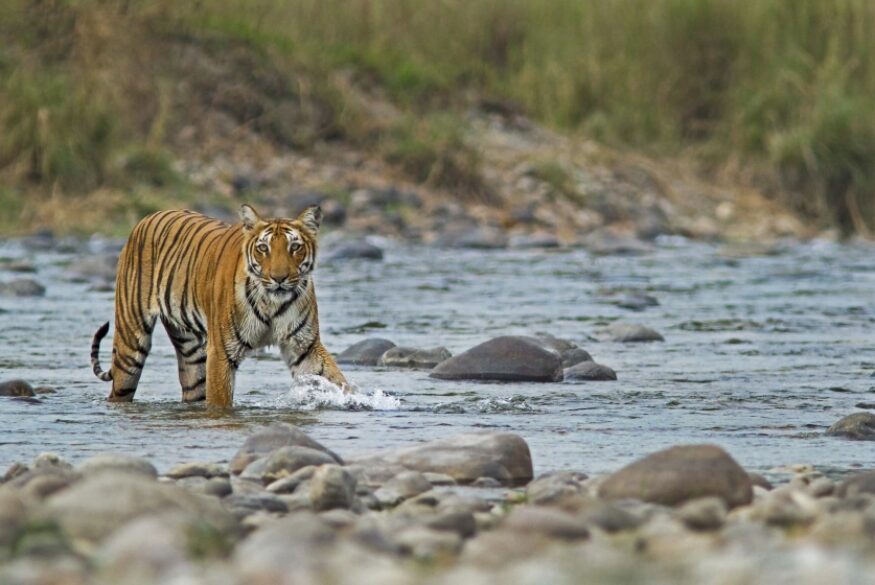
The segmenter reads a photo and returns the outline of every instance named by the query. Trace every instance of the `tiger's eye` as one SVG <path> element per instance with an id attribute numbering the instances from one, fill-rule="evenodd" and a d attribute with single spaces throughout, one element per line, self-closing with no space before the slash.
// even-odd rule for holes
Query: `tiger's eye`
<path id="1" fill-rule="evenodd" d="M 300 250 L 302 246 L 300 243 L 296 242 L 292 242 L 290 245 L 290 251 L 294 252 Z"/>
<path id="2" fill-rule="evenodd" d="M 268 248 L 266 244 L 262 243 L 260 243 L 256 245 L 256 251 L 257 251 L 262 254 L 266 254 L 268 252 Z"/>

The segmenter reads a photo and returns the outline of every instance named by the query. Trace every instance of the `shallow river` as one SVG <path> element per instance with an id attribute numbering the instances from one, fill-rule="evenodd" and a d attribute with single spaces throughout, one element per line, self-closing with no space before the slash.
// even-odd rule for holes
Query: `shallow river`
<path id="1" fill-rule="evenodd" d="M 363 394 L 354 405 L 343 405 L 337 395 L 293 387 L 276 351 L 245 361 L 238 373 L 234 412 L 218 415 L 201 404 L 181 405 L 174 353 L 160 325 L 134 404 L 106 404 L 109 387 L 90 372 L 88 357 L 93 330 L 113 315 L 113 294 L 70 278 L 64 266 L 73 257 L 59 252 L 29 252 L 18 242 L 0 243 L 0 257 L 25 259 L 39 268 L 35 275 L 0 274 L 0 278 L 33 277 L 48 287 L 45 298 L 0 298 L 0 379 L 20 378 L 58 390 L 35 403 L 0 398 L 0 467 L 52 450 L 75 462 L 97 452 L 131 452 L 151 459 L 162 470 L 177 462 L 196 460 L 227 461 L 249 433 L 273 421 L 295 422 L 340 454 L 352 455 L 470 430 L 512 431 L 522 435 L 532 448 L 537 473 L 566 467 L 592 473 L 611 471 L 637 457 L 669 445 L 687 442 L 713 442 L 722 445 L 746 468 L 763 471 L 791 463 L 811 463 L 837 473 L 856 467 L 875 467 L 873 444 L 828 437 L 823 432 L 838 418 L 875 403 L 875 248 L 818 243 L 789 245 L 767 254 L 728 254 L 717 246 L 667 239 L 651 254 L 634 257 L 594 257 L 581 250 L 482 252 L 388 245 L 384 262 L 353 261 L 320 266 L 316 276 L 324 343 L 334 353 L 367 336 L 387 337 L 400 345 L 446 345 L 454 354 L 497 335 L 545 332 L 575 341 L 617 372 L 620 381 L 552 384 L 448 382 L 430 379 L 425 371 L 344 367 Z M 665 343 L 629 344 L 598 342 L 589 338 L 600 326 L 617 319 L 643 323 L 662 332 Z M 638 312 L 615 305 L 616 291 L 647 293 L 660 303 Z M 111 344 L 106 338 L 101 356 L 106 366 Z"/>

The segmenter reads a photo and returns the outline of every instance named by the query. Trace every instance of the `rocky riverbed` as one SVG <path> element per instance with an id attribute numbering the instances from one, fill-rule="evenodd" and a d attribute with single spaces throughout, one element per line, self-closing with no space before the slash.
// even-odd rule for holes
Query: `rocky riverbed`
<path id="1" fill-rule="evenodd" d="M 160 470 L 144 458 L 118 454 L 95 455 L 74 466 L 52 452 L 8 467 L 0 485 L 0 580 L 4 585 L 112 583 L 116 584 L 371 583 L 389 584 L 684 583 L 696 584 L 773 583 L 870 583 L 875 565 L 875 474 L 869 472 L 835 482 L 808 464 L 787 469 L 789 480 L 774 486 L 758 474 L 748 474 L 724 449 L 714 445 L 679 445 L 646 456 L 608 475 L 589 477 L 584 470 L 564 470 L 534 477 L 530 448 L 520 436 L 505 432 L 466 433 L 349 459 L 291 425 L 271 425 L 249 436 L 228 463 L 186 462 Z"/>

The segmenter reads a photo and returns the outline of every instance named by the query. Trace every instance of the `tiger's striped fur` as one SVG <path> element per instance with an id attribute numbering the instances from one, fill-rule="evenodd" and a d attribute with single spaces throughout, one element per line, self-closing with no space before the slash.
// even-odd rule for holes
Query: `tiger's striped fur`
<path id="1" fill-rule="evenodd" d="M 321 212 L 318 206 L 309 207 L 297 219 L 262 219 L 253 208 L 245 204 L 241 209 L 242 223 L 230 225 L 191 211 L 164 211 L 148 216 L 136 225 L 120 255 L 117 274 L 112 364 L 108 372 L 102 372 L 98 360 L 99 342 L 108 332 L 109 322 L 100 327 L 94 337 L 91 357 L 94 374 L 103 381 L 113 381 L 109 401 L 132 401 L 150 348 L 154 324 L 160 318 L 175 348 L 183 401 L 205 400 L 212 405 L 227 407 L 232 404 L 236 369 L 248 351 L 276 343 L 293 376 L 317 374 L 348 390 L 347 381 L 320 340 L 317 305 L 312 275 L 316 258 Z"/>

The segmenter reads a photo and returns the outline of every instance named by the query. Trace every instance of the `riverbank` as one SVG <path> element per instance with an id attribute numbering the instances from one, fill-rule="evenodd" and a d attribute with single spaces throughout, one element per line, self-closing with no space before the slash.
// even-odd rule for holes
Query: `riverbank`
<path id="1" fill-rule="evenodd" d="M 588 477 L 584 468 L 535 477 L 527 442 L 511 432 L 458 435 L 348 460 L 291 425 L 270 426 L 250 436 L 228 462 L 192 462 L 157 471 L 147 459 L 125 454 L 93 456 L 74 467 L 55 454 L 42 454 L 30 463 L 11 465 L 0 485 L 0 579 L 10 585 L 45 582 L 142 584 L 151 583 L 389 583 L 592 583 L 774 583 L 777 578 L 803 584 L 866 582 L 873 568 L 871 523 L 875 507 L 871 472 L 836 481 L 805 464 L 779 470 L 784 481 L 774 486 L 761 476 L 748 474 L 720 447 L 704 445 L 678 446 L 650 455 L 604 477 Z"/>

